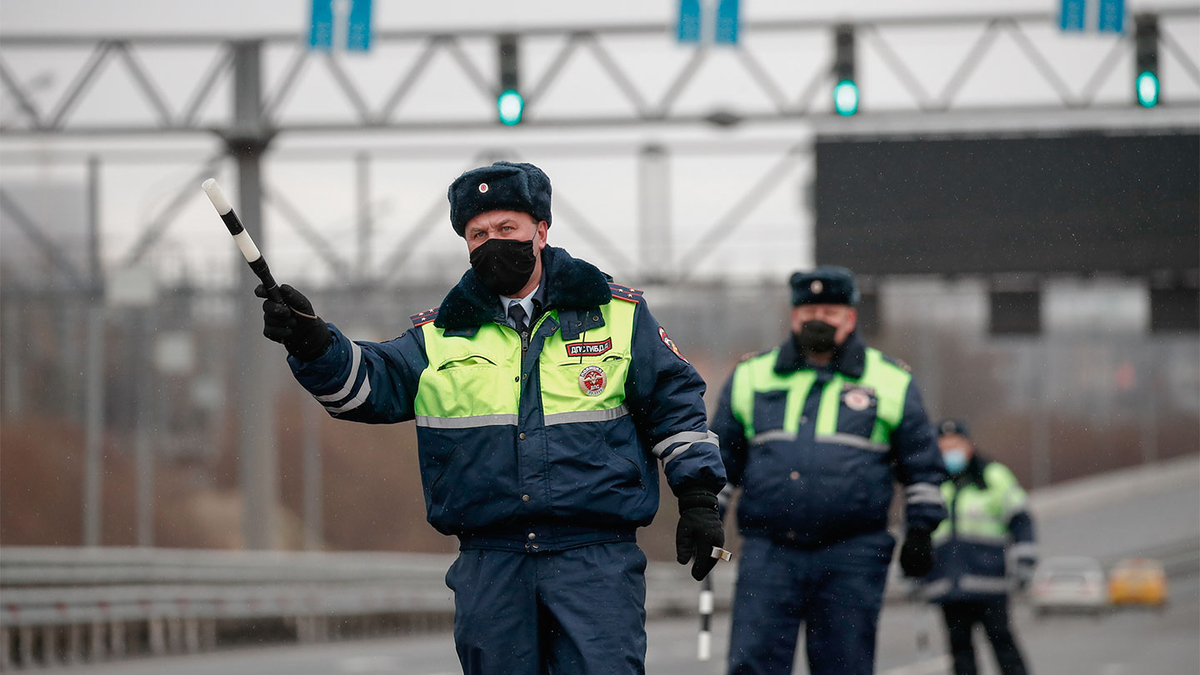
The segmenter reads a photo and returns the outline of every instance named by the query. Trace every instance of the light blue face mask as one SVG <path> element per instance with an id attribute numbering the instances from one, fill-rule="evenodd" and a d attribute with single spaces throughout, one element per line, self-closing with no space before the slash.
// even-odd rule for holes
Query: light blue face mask
<path id="1" fill-rule="evenodd" d="M 965 450 L 959 447 L 946 449 L 942 455 L 945 466 L 949 473 L 953 475 L 959 475 L 966 467 L 969 459 Z"/>

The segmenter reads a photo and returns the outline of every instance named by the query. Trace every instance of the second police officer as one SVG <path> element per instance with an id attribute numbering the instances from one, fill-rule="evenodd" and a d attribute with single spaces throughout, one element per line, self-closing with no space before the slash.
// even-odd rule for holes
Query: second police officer
<path id="1" fill-rule="evenodd" d="M 905 487 L 907 536 L 899 558 L 908 576 L 926 575 L 932 565 L 930 533 L 946 515 L 940 489 L 946 474 L 920 395 L 907 366 L 865 345 L 856 332 L 858 293 L 852 272 L 842 267 L 824 266 L 791 276 L 791 335 L 779 347 L 740 362 L 725 386 L 711 426 L 718 435 L 730 485 L 741 489 L 736 518 L 744 541 L 733 607 L 729 660 L 730 675 L 791 673 L 800 626 L 805 625 L 809 670 L 814 675 L 865 675 L 873 672 L 876 628 L 895 540 L 886 529 L 894 479 Z"/>

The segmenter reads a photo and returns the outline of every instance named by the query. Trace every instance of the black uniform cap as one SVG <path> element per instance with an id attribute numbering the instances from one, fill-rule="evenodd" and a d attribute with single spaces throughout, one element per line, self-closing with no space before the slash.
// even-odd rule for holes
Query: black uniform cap
<path id="1" fill-rule="evenodd" d="M 966 438 L 970 438 L 970 431 L 966 422 L 958 419 L 946 419 L 941 421 L 937 425 L 937 432 L 939 437 L 953 434 L 962 436 Z"/>
<path id="2" fill-rule="evenodd" d="M 854 306 L 859 302 L 860 296 L 853 273 L 848 269 L 836 266 L 820 266 L 811 271 L 799 271 L 793 274 L 790 279 L 793 306 L 808 304 L 836 304 Z"/>
<path id="3" fill-rule="evenodd" d="M 492 210 L 508 210 L 528 213 L 537 221 L 551 222 L 551 185 L 548 176 L 533 164 L 498 161 L 489 166 L 476 168 L 463 173 L 448 188 L 451 224 L 460 237 L 465 236 L 465 226 L 475 216 Z"/>

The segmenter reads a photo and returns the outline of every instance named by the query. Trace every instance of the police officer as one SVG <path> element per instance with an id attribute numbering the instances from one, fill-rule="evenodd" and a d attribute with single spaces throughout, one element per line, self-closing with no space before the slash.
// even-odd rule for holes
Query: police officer
<path id="1" fill-rule="evenodd" d="M 918 390 L 906 366 L 865 345 L 856 333 L 858 292 L 852 273 L 843 267 L 826 266 L 792 275 L 792 335 L 777 348 L 740 362 L 725 387 L 711 427 L 718 435 L 730 485 L 742 488 L 736 517 L 744 540 L 733 610 L 729 662 L 731 675 L 791 673 L 799 627 L 805 623 L 809 669 L 815 675 L 859 675 L 873 671 L 876 626 L 894 540 L 886 528 L 894 478 L 905 486 L 907 535 L 899 560 L 907 575 L 924 576 L 931 564 L 930 533 L 946 514 L 938 487 L 946 476 Z"/>
<path id="2" fill-rule="evenodd" d="M 640 291 L 615 284 L 594 266 L 546 243 L 551 220 L 551 187 L 548 177 L 532 164 L 500 162 L 463 173 L 448 189 L 451 224 L 468 246 L 470 268 L 437 308 L 412 316 L 414 327 L 388 343 L 355 342 L 316 316 L 310 302 L 294 288 L 280 286 L 284 304 L 264 301 L 265 336 L 286 346 L 293 375 L 335 418 L 370 424 L 416 420 L 421 475 L 429 522 L 440 532 L 459 537 L 461 552 L 445 578 L 455 597 L 455 642 L 465 674 L 643 673 L 645 648 L 645 557 L 635 542 L 635 530 L 650 523 L 659 505 L 657 459 L 680 505 L 676 542 L 680 564 L 695 558 L 691 575 L 701 580 L 715 564 L 711 549 L 724 543 L 716 496 L 726 480 L 714 434 L 707 431 L 701 378 L 651 315 Z"/>
<path id="3" fill-rule="evenodd" d="M 1023 675 L 1027 672 L 1010 626 L 1008 607 L 1009 581 L 1006 577 L 1006 547 L 1010 549 L 1016 565 L 1012 575 L 1018 588 L 1024 588 L 1031 577 L 1037 560 L 1033 523 L 1027 508 L 1026 495 L 1009 469 L 998 462 L 986 459 L 977 452 L 965 421 L 947 419 L 938 424 L 938 441 L 945 465 L 952 477 L 942 485 L 942 493 L 951 514 L 934 532 L 935 566 L 926 581 L 925 593 L 932 601 L 941 605 L 951 648 L 956 675 L 974 675 L 977 671 L 972 639 L 973 626 L 981 623 L 994 651 L 1003 675 Z"/>

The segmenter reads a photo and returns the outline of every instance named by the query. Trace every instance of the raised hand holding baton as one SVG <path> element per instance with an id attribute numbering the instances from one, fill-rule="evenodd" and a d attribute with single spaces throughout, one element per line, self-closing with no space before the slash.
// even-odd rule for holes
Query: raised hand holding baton
<path id="1" fill-rule="evenodd" d="M 202 183 L 202 188 L 236 242 L 250 268 L 261 281 L 269 299 L 282 305 L 286 305 L 279 292 L 278 285 L 274 279 L 264 258 L 251 237 L 244 227 L 229 201 L 227 200 L 214 178 L 209 178 Z"/>

